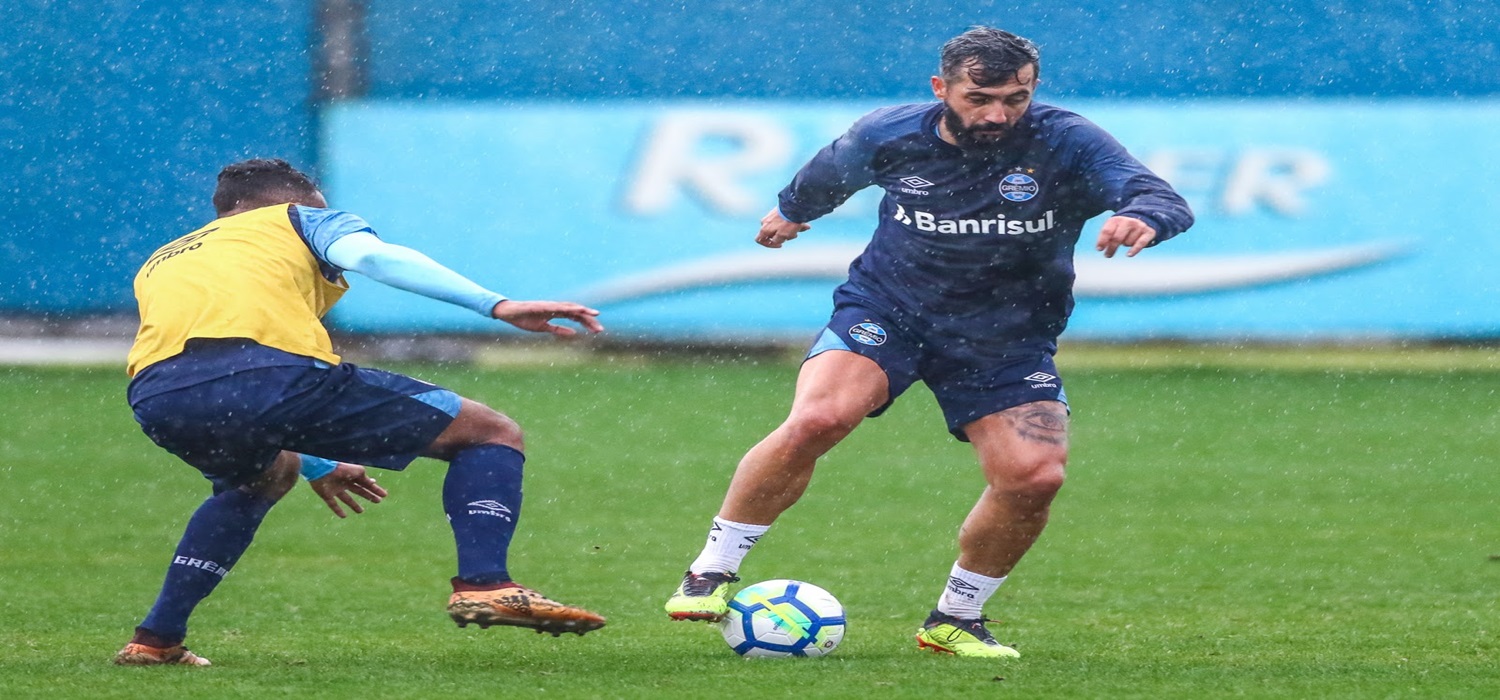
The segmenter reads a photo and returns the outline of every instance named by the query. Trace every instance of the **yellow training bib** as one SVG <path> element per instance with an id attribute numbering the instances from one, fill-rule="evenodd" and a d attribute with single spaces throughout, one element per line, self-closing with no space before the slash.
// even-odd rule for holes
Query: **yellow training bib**
<path id="1" fill-rule="evenodd" d="M 340 362 L 321 319 L 349 287 L 341 276 L 334 282 L 323 277 L 318 261 L 294 226 L 292 205 L 280 204 L 221 218 L 156 250 L 138 273 L 133 283 L 142 321 L 126 366 L 131 376 L 150 365 L 181 353 L 189 338 L 246 338 L 267 346 L 333 363 Z"/>

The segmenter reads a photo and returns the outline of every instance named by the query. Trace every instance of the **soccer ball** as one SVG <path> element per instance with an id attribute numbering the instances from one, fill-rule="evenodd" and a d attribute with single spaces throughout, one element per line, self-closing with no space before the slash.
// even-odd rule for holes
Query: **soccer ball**
<path id="1" fill-rule="evenodd" d="M 722 635 L 732 650 L 745 657 L 812 657 L 826 655 L 836 648 L 844 636 L 846 623 L 843 607 L 831 593 L 813 584 L 791 580 L 769 580 L 744 588 L 729 602 L 729 611 L 720 623 Z"/>

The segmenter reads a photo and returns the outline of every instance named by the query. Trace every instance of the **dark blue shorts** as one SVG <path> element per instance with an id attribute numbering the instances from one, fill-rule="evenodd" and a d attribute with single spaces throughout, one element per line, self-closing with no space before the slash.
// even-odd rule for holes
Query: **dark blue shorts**
<path id="1" fill-rule="evenodd" d="M 215 485 L 215 492 L 249 483 L 263 473 L 282 450 L 392 470 L 402 470 L 431 444 L 456 417 L 461 399 L 449 390 L 405 376 L 344 363 L 334 366 L 309 360 L 305 366 L 273 366 L 250 368 L 153 395 L 140 396 L 151 381 L 132 383 L 131 402 L 136 420 L 151 440 L 202 472 Z M 190 362 L 176 361 L 161 372 L 190 373 Z M 172 378 L 159 372 L 151 378 L 158 386 Z"/>
<path id="2" fill-rule="evenodd" d="M 838 298 L 830 322 L 807 353 L 807 359 L 829 350 L 848 350 L 875 361 L 888 376 L 889 401 L 869 415 L 879 416 L 916 381 L 923 381 L 933 392 L 944 415 L 949 431 L 959 440 L 968 441 L 962 427 L 985 416 L 1028 403 L 1042 401 L 1068 402 L 1050 350 L 1045 348 L 974 347 L 961 341 L 927 337 L 911 323 L 903 323 L 894 314 L 879 312 L 848 298 Z"/>

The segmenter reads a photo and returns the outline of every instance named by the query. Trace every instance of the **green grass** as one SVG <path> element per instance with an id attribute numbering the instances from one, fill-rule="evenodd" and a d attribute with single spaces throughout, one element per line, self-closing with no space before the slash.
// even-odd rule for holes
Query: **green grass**
<path id="1" fill-rule="evenodd" d="M 113 667 L 107 662 L 151 603 L 181 526 L 208 489 L 196 473 L 151 445 L 130 419 L 119 369 L 0 369 L 0 697 L 691 697 L 1476 697 L 1500 697 L 1500 467 L 1500 370 L 1480 362 L 1254 362 L 1178 349 L 1180 362 L 1120 361 L 1142 351 L 1121 346 L 1061 356 L 1074 411 L 1071 474 L 1046 534 L 989 606 L 999 638 L 1024 652 L 1020 663 L 976 662 L 917 653 L 909 635 L 936 599 L 954 555 L 955 528 L 982 485 L 968 448 L 948 438 L 929 394 L 918 388 L 824 459 L 808 495 L 778 523 L 740 572 L 749 579 L 804 578 L 830 589 L 844 601 L 852 624 L 841 649 L 826 659 L 744 661 L 730 654 L 711 627 L 668 622 L 659 607 L 698 548 L 738 456 L 783 417 L 796 367 L 781 361 L 629 363 L 487 369 L 432 365 L 401 368 L 511 413 L 528 432 L 527 502 L 511 565 L 522 582 L 609 615 L 610 626 L 593 635 L 555 639 L 512 629 L 458 630 L 442 614 L 453 551 L 438 499 L 442 465 L 421 460 L 404 473 L 381 475 L 393 497 L 364 515 L 338 522 L 302 487 L 273 512 L 247 556 L 194 617 L 190 646 L 216 662 L 211 669 Z"/>

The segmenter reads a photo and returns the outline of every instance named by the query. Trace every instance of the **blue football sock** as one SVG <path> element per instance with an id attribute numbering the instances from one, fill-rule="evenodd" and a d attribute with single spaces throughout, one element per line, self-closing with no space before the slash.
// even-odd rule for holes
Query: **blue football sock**
<path id="1" fill-rule="evenodd" d="M 275 501 L 233 488 L 208 498 L 191 517 L 169 567 L 159 597 L 140 626 L 165 639 L 180 640 L 186 637 L 188 619 L 196 606 L 211 593 L 252 542 L 256 531 Z"/>
<path id="2" fill-rule="evenodd" d="M 482 445 L 461 450 L 450 463 L 443 487 L 444 508 L 456 539 L 459 578 L 471 584 L 492 584 L 510 581 L 507 565 L 507 552 L 519 518 L 522 499 L 522 481 L 524 454 L 510 447 L 501 445 Z"/>

